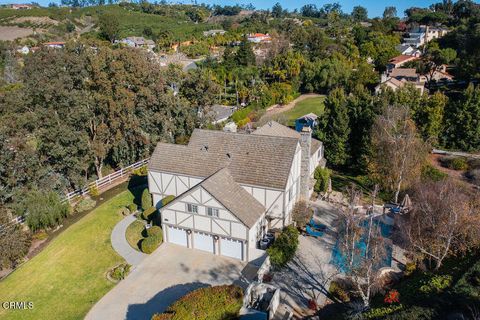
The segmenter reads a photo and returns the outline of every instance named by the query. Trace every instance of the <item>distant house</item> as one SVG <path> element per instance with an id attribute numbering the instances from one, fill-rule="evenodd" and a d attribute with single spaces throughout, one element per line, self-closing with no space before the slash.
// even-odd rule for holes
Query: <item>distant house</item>
<path id="1" fill-rule="evenodd" d="M 389 62 L 387 65 L 387 71 L 390 71 L 396 68 L 398 68 L 402 66 L 406 63 L 410 61 L 413 61 L 418 59 L 418 57 L 407 55 L 399 55 L 389 60 Z"/>
<path id="2" fill-rule="evenodd" d="M 145 48 L 150 51 L 152 51 L 155 47 L 155 43 L 153 40 L 142 38 L 144 37 L 129 37 L 116 41 L 116 43 L 118 43 L 126 45 L 130 47 L 139 48 Z"/>
<path id="3" fill-rule="evenodd" d="M 411 45 L 417 48 L 429 42 L 434 39 L 442 37 L 450 31 L 448 29 L 441 27 L 433 27 L 422 25 L 413 29 L 409 33 L 409 37 L 404 38 L 404 44 Z"/>
<path id="4" fill-rule="evenodd" d="M 421 94 L 423 94 L 425 87 L 424 82 L 414 82 L 403 79 L 399 80 L 395 78 L 388 78 L 387 80 L 376 86 L 375 91 L 377 94 L 379 93 L 386 88 L 390 88 L 391 90 L 395 91 L 406 86 L 408 84 L 410 84 L 420 91 Z"/>
<path id="5" fill-rule="evenodd" d="M 33 8 L 34 6 L 30 4 L 12 4 L 11 7 L 12 9 L 17 10 L 29 10 Z"/>
<path id="6" fill-rule="evenodd" d="M 403 87 L 408 84 L 410 84 L 417 88 L 422 94 L 424 91 L 424 86 L 425 82 L 423 78 L 417 73 L 415 68 L 397 68 L 389 70 L 382 75 L 381 79 L 381 83 L 375 88 L 376 94 L 383 90 L 386 86 L 394 91 L 395 91 Z"/>
<path id="7" fill-rule="evenodd" d="M 419 76 L 417 73 L 415 68 L 398 68 L 391 70 L 388 74 L 388 76 L 392 78 L 396 78 L 397 80 L 401 80 L 403 79 L 408 81 L 415 82 L 419 80 Z"/>
<path id="8" fill-rule="evenodd" d="M 295 120 L 295 130 L 298 132 L 302 132 L 303 128 L 305 127 L 309 127 L 313 130 L 319 122 L 317 121 L 318 117 L 317 114 L 310 113 L 303 116 L 302 116 Z"/>
<path id="9" fill-rule="evenodd" d="M 410 45 L 405 44 L 401 44 L 401 45 L 396 46 L 396 50 L 402 55 L 406 55 L 411 56 L 420 57 L 422 53 L 421 52 L 421 51 L 416 48 L 415 48 Z"/>
<path id="10" fill-rule="evenodd" d="M 203 34 L 205 37 L 210 37 L 218 35 L 223 35 L 227 32 L 225 30 L 219 29 L 214 29 L 212 30 L 204 31 Z"/>
<path id="11" fill-rule="evenodd" d="M 257 43 L 269 42 L 271 41 L 271 37 L 269 34 L 257 33 L 253 33 L 255 34 L 250 34 L 247 36 L 247 40 L 250 42 Z"/>
<path id="12" fill-rule="evenodd" d="M 57 41 L 58 42 L 49 42 L 43 43 L 43 45 L 44 47 L 53 48 L 59 49 L 64 48 L 66 43 L 65 42 L 61 42 Z"/>

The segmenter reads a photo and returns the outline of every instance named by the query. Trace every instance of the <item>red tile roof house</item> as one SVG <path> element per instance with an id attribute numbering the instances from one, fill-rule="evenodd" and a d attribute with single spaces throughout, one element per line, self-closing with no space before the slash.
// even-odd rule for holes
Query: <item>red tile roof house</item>
<path id="1" fill-rule="evenodd" d="M 148 164 L 148 185 L 154 204 L 159 210 L 165 241 L 186 247 L 245 261 L 257 260 L 266 253 L 259 248 L 259 242 L 272 227 L 278 229 L 292 223 L 292 210 L 296 202 L 301 199 L 308 199 L 312 193 L 314 183 L 313 174 L 316 167 L 325 165 L 322 143 L 312 137 L 311 128 L 306 128 L 300 133 L 273 121 L 248 134 L 244 134 L 209 130 L 195 129 L 187 146 L 159 142 Z M 161 200 L 170 195 L 176 196 L 174 200 L 162 207 Z"/>
<path id="2" fill-rule="evenodd" d="M 250 34 L 248 35 L 247 40 L 254 43 L 269 42 L 271 41 L 271 37 L 269 34 L 257 33 L 253 33 L 255 34 Z"/>

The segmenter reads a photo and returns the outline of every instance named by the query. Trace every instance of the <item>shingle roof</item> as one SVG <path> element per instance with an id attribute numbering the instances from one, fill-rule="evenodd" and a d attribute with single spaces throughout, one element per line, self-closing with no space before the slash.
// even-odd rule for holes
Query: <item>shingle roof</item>
<path id="1" fill-rule="evenodd" d="M 266 211 L 265 207 L 236 182 L 226 167 L 218 171 L 203 181 L 200 185 L 227 209 L 248 227 L 251 228 Z"/>
<path id="2" fill-rule="evenodd" d="M 395 68 L 390 72 L 389 76 L 393 78 L 400 78 L 405 77 L 412 78 L 416 78 L 418 75 L 415 68 Z"/>
<path id="3" fill-rule="evenodd" d="M 322 143 L 322 142 L 316 139 L 312 138 L 311 147 L 310 156 L 314 154 L 316 152 L 317 152 L 320 147 L 321 147 Z"/>
<path id="4" fill-rule="evenodd" d="M 183 174 L 198 177 L 206 177 L 227 166 L 232 176 L 237 183 L 284 189 L 286 185 L 291 166 L 297 147 L 298 139 L 248 134 L 241 134 L 218 131 L 195 129 L 187 146 L 162 143 L 158 144 L 149 162 L 149 170 Z"/>
<path id="5" fill-rule="evenodd" d="M 280 137 L 288 137 L 298 139 L 301 137 L 300 133 L 281 124 L 275 121 L 269 121 L 268 123 L 262 126 L 255 130 L 252 134 L 257 135 L 273 136 Z"/>

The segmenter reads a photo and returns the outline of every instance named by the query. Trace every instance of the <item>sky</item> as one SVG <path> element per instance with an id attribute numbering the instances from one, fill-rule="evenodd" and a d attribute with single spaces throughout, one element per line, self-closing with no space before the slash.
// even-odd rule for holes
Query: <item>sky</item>
<path id="1" fill-rule="evenodd" d="M 359 5 L 367 8 L 369 17 L 381 16 L 385 7 L 388 6 L 395 6 L 399 17 L 402 17 L 405 9 L 415 6 L 416 7 L 429 7 L 432 3 L 441 2 L 441 0 L 400 0 L 395 1 L 391 0 L 337 0 L 318 1 L 310 0 L 287 0 L 283 1 L 279 0 L 196 0 L 199 3 L 227 5 L 242 4 L 247 4 L 251 3 L 258 9 L 270 9 L 277 1 L 285 8 L 292 10 L 299 8 L 304 5 L 313 3 L 318 7 L 322 7 L 324 4 L 336 2 L 340 3 L 344 12 L 350 13 L 353 7 Z M 19 3 L 28 3 L 33 0 L 0 0 L 0 4 Z M 36 2 L 46 6 L 50 2 L 60 2 L 60 0 L 37 0 Z M 192 1 L 186 0 L 178 1 L 179 2 L 186 3 L 192 3 Z M 172 1 L 166 0 L 169 2 L 177 2 L 177 1 Z"/>

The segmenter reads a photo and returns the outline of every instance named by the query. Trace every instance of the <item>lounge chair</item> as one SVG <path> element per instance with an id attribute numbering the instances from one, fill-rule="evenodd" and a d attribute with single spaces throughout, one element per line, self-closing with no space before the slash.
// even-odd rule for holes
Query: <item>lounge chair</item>
<path id="1" fill-rule="evenodd" d="M 306 229 L 307 234 L 315 237 L 319 237 L 323 236 L 323 232 L 317 230 L 311 226 L 307 224 Z"/>
<path id="2" fill-rule="evenodd" d="M 327 228 L 326 225 L 322 224 L 317 224 L 314 220 L 312 217 L 308 224 L 314 228 L 320 230 L 318 231 L 323 231 Z"/>

